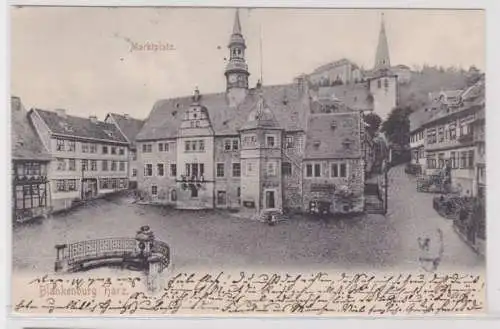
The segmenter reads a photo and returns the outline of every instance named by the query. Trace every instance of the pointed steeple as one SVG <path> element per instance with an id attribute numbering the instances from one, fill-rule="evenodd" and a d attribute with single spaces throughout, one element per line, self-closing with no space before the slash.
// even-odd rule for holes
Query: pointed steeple
<path id="1" fill-rule="evenodd" d="M 244 38 L 241 31 L 241 25 L 239 17 L 239 11 L 237 9 L 235 15 L 233 29 L 228 46 L 229 50 L 229 60 L 227 63 L 225 71 L 227 91 L 234 89 L 244 90 L 248 90 L 248 75 L 249 77 L 248 67 L 245 60 L 245 52 L 246 46 Z"/>
<path id="2" fill-rule="evenodd" d="M 242 35 L 241 28 L 241 26 L 239 16 L 239 10 L 237 9 L 235 13 L 234 23 L 233 28 L 233 34 L 237 34 Z"/>
<path id="3" fill-rule="evenodd" d="M 376 53 L 374 69 L 376 70 L 381 69 L 386 69 L 390 68 L 389 46 L 388 45 L 386 33 L 385 28 L 384 15 L 382 12 L 381 21 L 381 26 L 379 36 L 378 44 Z"/>

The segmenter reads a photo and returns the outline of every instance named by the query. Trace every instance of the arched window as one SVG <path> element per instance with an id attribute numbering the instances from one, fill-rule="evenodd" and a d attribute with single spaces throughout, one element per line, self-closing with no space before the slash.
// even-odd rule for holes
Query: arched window
<path id="1" fill-rule="evenodd" d="M 377 87 L 380 88 L 381 88 L 381 80 L 378 80 L 377 83 Z"/>
<path id="2" fill-rule="evenodd" d="M 175 202 L 177 200 L 177 196 L 176 191 L 175 189 L 172 189 L 170 193 L 170 198 L 172 202 Z"/>

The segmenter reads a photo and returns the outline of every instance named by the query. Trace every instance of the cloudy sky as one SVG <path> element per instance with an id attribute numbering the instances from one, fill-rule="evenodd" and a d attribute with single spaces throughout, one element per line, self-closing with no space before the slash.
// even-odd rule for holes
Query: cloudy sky
<path id="1" fill-rule="evenodd" d="M 225 87 L 224 68 L 228 41 L 233 25 L 234 9 L 172 8 L 99 8 L 23 7 L 11 9 L 11 93 L 20 97 L 27 108 L 36 107 L 49 109 L 64 108 L 71 114 L 86 116 L 94 114 L 103 119 L 106 112 L 128 113 L 138 118 L 146 118 L 155 100 L 191 94 L 196 85 L 204 93 L 223 91 Z M 250 84 L 254 85 L 260 75 L 261 63 L 264 81 L 267 85 L 291 82 L 294 76 L 311 71 L 319 65 L 345 57 L 369 69 L 373 65 L 380 24 L 380 10 L 286 9 L 240 9 L 242 28 L 247 44 L 247 60 L 251 74 Z M 484 70 L 485 26 L 483 11 L 464 10 L 384 10 L 392 64 L 459 66 L 467 68 L 472 64 Z M 132 43 L 143 44 L 149 42 L 169 44 L 175 49 L 161 51 L 132 51 Z M 258 53 L 262 34 L 262 62 Z"/>

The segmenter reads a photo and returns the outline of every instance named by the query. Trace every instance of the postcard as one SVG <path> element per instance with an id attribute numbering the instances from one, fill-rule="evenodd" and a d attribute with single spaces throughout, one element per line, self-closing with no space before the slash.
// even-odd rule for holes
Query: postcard
<path id="1" fill-rule="evenodd" d="M 485 14 L 483 10 L 421 9 L 118 7 L 13 6 L 9 8 L 11 25 L 10 166 L 12 240 L 11 315 L 100 317 L 251 316 L 375 316 L 484 314 L 486 310 L 486 283 Z"/>

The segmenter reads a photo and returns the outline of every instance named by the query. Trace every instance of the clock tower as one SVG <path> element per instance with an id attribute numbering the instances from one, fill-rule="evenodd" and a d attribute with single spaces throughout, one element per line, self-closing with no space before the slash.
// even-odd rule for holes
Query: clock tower
<path id="1" fill-rule="evenodd" d="M 248 67 L 245 60 L 245 55 L 246 45 L 241 31 L 241 27 L 238 9 L 235 14 L 233 30 L 228 46 L 230 53 L 229 60 L 225 69 L 226 83 L 226 88 L 230 102 L 235 105 L 239 104 L 245 97 L 248 89 L 248 78 L 249 76 Z"/>

